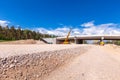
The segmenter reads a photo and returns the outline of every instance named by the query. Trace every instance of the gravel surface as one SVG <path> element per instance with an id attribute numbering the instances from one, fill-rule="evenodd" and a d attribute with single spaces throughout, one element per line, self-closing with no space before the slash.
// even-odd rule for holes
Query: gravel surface
<path id="1" fill-rule="evenodd" d="M 120 80 L 120 53 L 115 49 L 116 48 L 109 45 L 105 45 L 107 46 L 92 46 L 92 48 L 88 50 L 85 54 L 79 56 L 73 60 L 68 64 L 62 67 L 51 73 L 52 74 L 48 76 L 45 80 Z"/>
<path id="2" fill-rule="evenodd" d="M 81 45 L 0 45 L 0 76 L 0 80 L 43 80 L 47 77 L 46 76 L 50 75 L 50 73 L 54 71 L 60 67 L 66 64 L 71 60 L 77 56 L 80 56 L 78 55 L 82 54 L 87 51 L 90 47 L 83 45 L 79 46 Z"/>
<path id="3" fill-rule="evenodd" d="M 3 44 L 1 44 L 0 47 L 0 56 L 1 58 L 11 56 L 18 55 L 29 54 L 41 52 L 48 51 L 60 50 L 64 49 L 75 48 L 81 46 L 86 46 L 84 45 L 52 45 L 54 44 L 48 45 L 47 44 L 43 45 L 34 44 L 32 45 L 33 44 L 28 45 L 30 44 L 26 45 L 16 45 L 18 44 L 14 45 L 5 44 L 7 45 Z"/>
<path id="4" fill-rule="evenodd" d="M 120 80 L 120 50 L 119 52 L 120 47 L 113 45 L 98 46 L 90 45 L 45 45 L 47 44 L 41 45 L 36 44 L 22 45 L 15 45 L 1 44 L 0 47 L 0 80 Z"/>

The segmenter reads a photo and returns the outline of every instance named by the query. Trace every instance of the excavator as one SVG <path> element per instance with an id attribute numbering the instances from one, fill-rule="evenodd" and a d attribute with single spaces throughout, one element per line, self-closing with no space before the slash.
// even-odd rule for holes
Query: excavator
<path id="1" fill-rule="evenodd" d="M 70 34 L 72 30 L 72 28 L 70 28 L 70 31 L 69 31 L 67 36 L 64 42 L 62 43 L 65 44 L 70 44 L 69 39 Z"/>

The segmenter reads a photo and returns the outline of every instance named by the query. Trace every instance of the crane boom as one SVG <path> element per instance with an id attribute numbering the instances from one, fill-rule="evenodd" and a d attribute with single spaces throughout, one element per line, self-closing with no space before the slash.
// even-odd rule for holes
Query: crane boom
<path id="1" fill-rule="evenodd" d="M 69 44 L 69 43 L 68 39 L 72 30 L 70 27 L 70 31 L 69 31 L 67 36 L 64 42 L 64 44 Z"/>

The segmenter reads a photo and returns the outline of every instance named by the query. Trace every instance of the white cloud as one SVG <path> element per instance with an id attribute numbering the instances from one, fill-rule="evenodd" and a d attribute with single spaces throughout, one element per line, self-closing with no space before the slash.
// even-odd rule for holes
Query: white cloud
<path id="1" fill-rule="evenodd" d="M 37 31 L 44 34 L 48 34 L 48 31 L 50 31 L 44 28 L 37 28 L 36 31 Z"/>
<path id="2" fill-rule="evenodd" d="M 94 25 L 94 21 L 90 21 L 92 22 L 88 22 L 81 25 L 83 27 L 93 27 Z"/>
<path id="3" fill-rule="evenodd" d="M 0 24 L 2 27 L 6 27 L 9 23 L 9 22 L 4 20 L 0 20 Z"/>
<path id="4" fill-rule="evenodd" d="M 44 28 L 37 28 L 36 30 L 40 32 L 40 33 L 49 34 L 62 36 L 68 35 L 67 34 L 69 30 L 69 28 L 65 27 L 62 28 L 57 28 L 53 30 L 48 30 Z"/>
<path id="5" fill-rule="evenodd" d="M 105 24 L 95 25 L 94 22 L 88 22 L 89 23 L 84 23 L 82 26 L 84 27 L 85 26 L 85 27 L 84 29 L 83 27 L 83 31 L 82 34 L 85 35 L 120 35 L 120 29 L 117 28 L 118 25 L 113 23 L 109 23 Z M 90 25 L 86 27 L 86 26 L 87 25 L 89 24 L 90 23 Z"/>
<path id="6" fill-rule="evenodd" d="M 68 33 L 70 29 L 69 25 L 68 27 L 66 26 L 62 26 L 64 27 L 53 29 L 55 30 L 48 30 L 44 28 L 38 28 L 35 30 L 41 32 L 39 33 L 49 34 L 61 36 L 66 36 Z M 71 33 L 71 35 L 80 35 L 80 30 L 76 28 L 74 28 Z"/>
<path id="7" fill-rule="evenodd" d="M 70 29 L 70 27 L 71 27 L 73 28 L 72 31 L 71 33 L 72 37 L 74 35 L 120 35 L 120 29 L 117 27 L 120 26 L 120 25 L 112 23 L 101 24 L 97 25 L 94 24 L 94 21 L 90 21 L 92 22 L 83 23 L 80 28 L 78 27 L 79 28 L 74 28 L 71 26 L 64 26 L 60 28 L 57 28 L 53 30 L 43 29 L 45 28 L 41 28 L 35 29 L 42 33 L 51 34 L 57 35 L 60 36 L 66 36 L 68 33 Z"/>

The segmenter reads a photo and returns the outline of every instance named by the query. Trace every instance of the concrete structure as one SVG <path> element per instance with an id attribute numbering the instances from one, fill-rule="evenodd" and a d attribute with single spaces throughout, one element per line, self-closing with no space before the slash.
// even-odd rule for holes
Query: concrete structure
<path id="1" fill-rule="evenodd" d="M 52 44 L 56 44 L 56 40 L 57 42 L 56 38 L 42 38 L 42 41 L 46 42 L 44 43 Z"/>
<path id="2" fill-rule="evenodd" d="M 70 42 L 78 44 L 83 44 L 84 42 L 84 40 L 120 40 L 120 36 L 118 35 L 82 35 L 80 36 L 70 36 L 69 39 Z M 63 43 L 66 37 L 57 37 L 56 39 L 56 43 L 59 44 Z"/>

